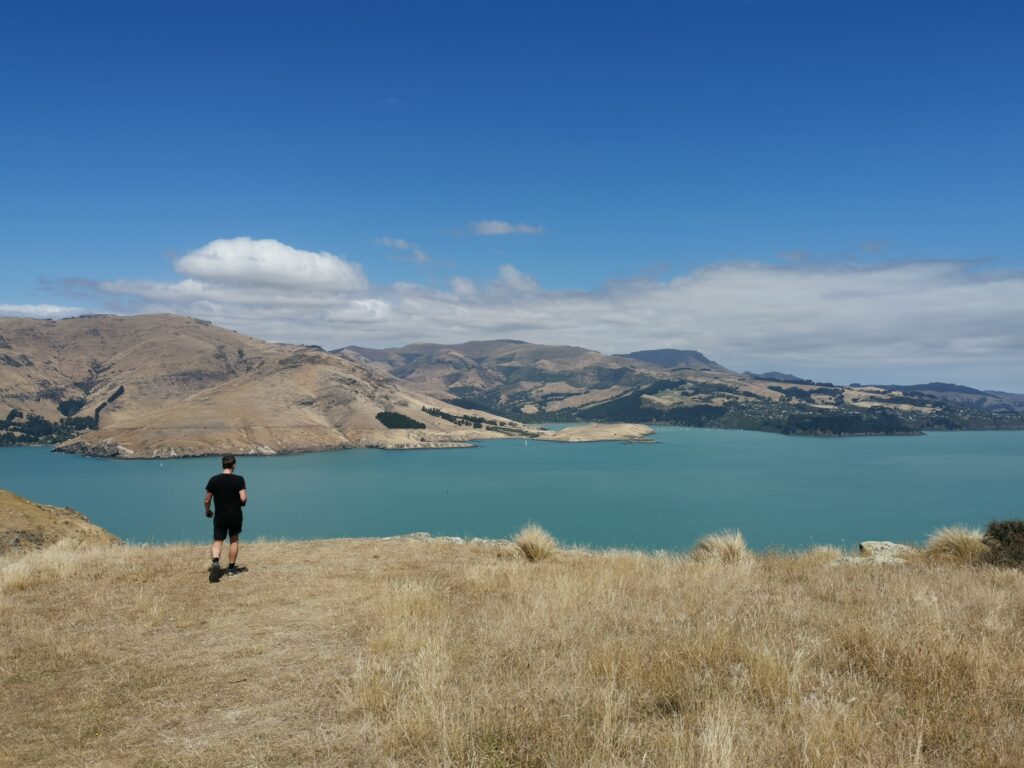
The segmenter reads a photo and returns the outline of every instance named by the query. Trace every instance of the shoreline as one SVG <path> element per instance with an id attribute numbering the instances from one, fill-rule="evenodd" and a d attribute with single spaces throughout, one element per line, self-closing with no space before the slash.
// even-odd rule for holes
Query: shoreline
<path id="1" fill-rule="evenodd" d="M 484 441 L 525 439 L 546 442 L 580 443 L 587 442 L 634 442 L 640 444 L 658 443 L 657 439 L 646 439 L 646 435 L 656 434 L 659 428 L 737 432 L 772 435 L 787 438 L 810 438 L 921 437 L 944 434 L 982 434 L 1012 432 L 1024 432 L 1024 428 L 1000 427 L 969 429 L 932 429 L 911 433 L 888 433 L 876 432 L 841 434 L 789 434 L 775 431 L 713 426 L 695 426 L 665 422 L 648 422 L 623 426 L 647 428 L 645 435 L 640 437 L 618 436 L 596 437 L 575 440 L 556 437 L 564 431 L 586 427 L 602 429 L 619 425 L 596 422 L 551 422 L 562 426 L 559 430 L 546 433 L 536 431 L 532 434 L 489 436 L 485 438 L 474 436 L 468 439 L 448 442 L 426 441 L 415 443 L 386 445 L 378 444 L 342 445 L 335 447 L 316 447 L 269 451 L 254 450 L 247 452 L 233 451 L 237 456 L 255 457 L 290 456 L 364 449 L 392 451 L 438 450 L 479 447 Z M 202 451 L 179 453 L 172 448 L 165 454 L 134 455 L 85 450 L 70 450 L 61 443 L 39 442 L 27 442 L 0 445 L 0 448 L 46 448 L 51 452 L 88 458 L 137 461 L 168 460 L 183 458 L 205 458 L 222 455 L 225 451 Z M 527 429 L 535 426 L 527 423 Z M 545 424 L 536 424 L 540 429 Z"/>
<path id="2" fill-rule="evenodd" d="M 521 428 L 519 433 L 479 434 L 460 432 L 450 441 L 439 439 L 415 440 L 417 430 L 391 430 L 407 434 L 396 435 L 390 440 L 362 438 L 345 445 L 299 447 L 275 450 L 265 445 L 251 446 L 246 450 L 229 447 L 217 450 L 196 449 L 185 447 L 156 447 L 147 453 L 109 439 L 97 444 L 70 441 L 52 446 L 52 452 L 118 460 L 170 460 L 180 458 L 200 458 L 232 453 L 238 456 L 279 456 L 338 451 L 362 448 L 397 451 L 472 448 L 484 441 L 497 440 L 530 440 L 573 443 L 618 441 L 635 442 L 653 442 L 646 437 L 654 433 L 654 429 L 645 425 L 615 423 L 607 424 L 597 422 L 566 427 L 553 433 L 541 428 Z"/>

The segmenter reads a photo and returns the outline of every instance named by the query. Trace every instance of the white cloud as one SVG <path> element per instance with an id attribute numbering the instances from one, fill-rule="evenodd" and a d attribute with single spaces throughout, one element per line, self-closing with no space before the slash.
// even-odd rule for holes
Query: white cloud
<path id="1" fill-rule="evenodd" d="M 326 312 L 325 317 L 328 321 L 351 323 L 373 323 L 385 321 L 392 315 L 391 306 L 385 301 L 374 298 L 354 299 L 343 306 L 332 308 Z"/>
<path id="2" fill-rule="evenodd" d="M 379 237 L 374 240 L 375 244 L 388 247 L 404 250 L 409 248 L 412 246 L 406 240 L 399 238 L 394 238 L 386 236 Z"/>
<path id="3" fill-rule="evenodd" d="M 475 284 L 471 279 L 463 277 L 455 277 L 450 280 L 451 285 L 451 289 L 457 296 L 470 297 L 477 295 L 477 290 Z"/>
<path id="4" fill-rule="evenodd" d="M 511 265 L 508 264 L 499 266 L 499 281 L 501 285 L 518 292 L 532 292 L 537 290 L 539 286 L 535 279 L 521 272 Z"/>
<path id="5" fill-rule="evenodd" d="M 429 256 L 420 248 L 414 244 L 402 238 L 394 238 L 387 236 L 375 238 L 374 243 L 381 246 L 391 248 L 397 250 L 409 252 L 412 260 L 418 263 L 428 263 L 430 260 Z"/>
<path id="6" fill-rule="evenodd" d="M 72 307 L 47 304 L 0 304 L 0 315 L 11 316 L 20 316 L 50 318 L 66 317 L 82 313 L 84 310 L 80 307 Z"/>
<path id="7" fill-rule="evenodd" d="M 127 312 L 170 311 L 193 315 L 271 340 L 319 343 L 330 348 L 353 344 L 392 346 L 418 341 L 455 342 L 512 336 L 539 343 L 574 344 L 612 353 L 659 347 L 695 348 L 728 366 L 743 370 L 785 370 L 820 380 L 906 383 L 913 379 L 956 381 L 973 386 L 1024 391 L 1024 271 L 987 269 L 965 262 L 919 262 L 837 266 L 808 261 L 781 265 L 725 263 L 665 280 L 642 279 L 613 283 L 595 291 L 550 291 L 509 263 L 501 267 L 491 283 L 456 276 L 445 289 L 410 283 L 345 290 L 296 289 L 290 284 L 275 286 L 191 277 L 175 282 L 113 280 L 95 285 L 111 310 Z"/>
<path id="8" fill-rule="evenodd" d="M 484 220 L 471 223 L 469 226 L 471 232 L 476 235 L 487 236 L 494 236 L 514 234 L 540 234 L 544 232 L 543 227 L 539 226 L 522 223 L 514 223 L 497 220 Z"/>
<path id="9" fill-rule="evenodd" d="M 238 285 L 263 285 L 277 288 L 325 291 L 352 291 L 367 288 L 367 282 L 360 266 L 326 252 L 318 253 L 297 249 L 271 239 L 255 240 L 247 236 L 213 241 L 175 261 L 175 270 L 187 277 L 218 283 Z"/>

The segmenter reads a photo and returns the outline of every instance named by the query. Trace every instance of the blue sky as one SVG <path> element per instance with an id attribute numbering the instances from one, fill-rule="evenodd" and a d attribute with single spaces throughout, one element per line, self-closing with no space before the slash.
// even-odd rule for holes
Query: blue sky
<path id="1" fill-rule="evenodd" d="M 506 336 L 618 351 L 655 346 L 696 347 L 734 368 L 782 368 L 833 380 L 945 379 L 1024 391 L 1024 5 L 1014 2 L 793 2 L 710 0 L 672 3 L 7 3 L 0 33 L 0 310 L 8 315 L 177 310 L 273 340 L 384 345 Z"/>

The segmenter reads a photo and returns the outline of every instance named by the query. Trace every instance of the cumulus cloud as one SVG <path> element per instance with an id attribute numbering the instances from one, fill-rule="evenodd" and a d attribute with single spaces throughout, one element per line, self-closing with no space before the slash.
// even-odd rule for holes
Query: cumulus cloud
<path id="1" fill-rule="evenodd" d="M 247 237 L 214 240 L 175 261 L 175 270 L 187 277 L 217 283 L 272 286 L 276 288 L 328 291 L 352 291 L 367 288 L 367 282 L 360 266 L 326 252 L 319 253 L 297 249 L 274 240 L 267 239 L 257 240 Z"/>
<path id="2" fill-rule="evenodd" d="M 522 223 L 514 223 L 497 220 L 483 220 L 474 222 L 469 225 L 469 229 L 473 234 L 483 236 L 495 236 L 515 234 L 542 234 L 544 227 Z"/>
<path id="3" fill-rule="evenodd" d="M 48 304 L 0 304 L 0 315 L 11 316 L 50 318 L 66 317 L 82 313 L 83 308 Z"/>
<path id="4" fill-rule="evenodd" d="M 412 260 L 418 263 L 428 263 L 430 260 L 429 256 L 420 248 L 414 244 L 402 238 L 395 238 L 385 236 L 374 239 L 375 244 L 397 250 L 408 252 Z"/>
<path id="5" fill-rule="evenodd" d="M 451 342 L 490 338 L 520 338 L 539 343 L 579 345 L 609 353 L 661 347 L 696 348 L 735 370 L 784 370 L 820 380 L 907 383 L 912 379 L 949 380 L 981 387 L 1024 390 L 1024 271 L 991 269 L 967 262 L 923 262 L 847 265 L 804 261 L 781 264 L 728 262 L 666 279 L 638 279 L 615 282 L 593 291 L 552 291 L 511 264 L 503 264 L 490 282 L 455 276 L 445 288 L 409 283 L 374 286 L 361 280 L 357 289 L 293 289 L 291 282 L 276 286 L 190 276 L 176 282 L 114 280 L 94 284 L 103 302 L 114 311 L 171 311 L 196 316 L 271 340 L 319 343 L 331 349 L 349 344 L 392 346 L 418 341 Z"/>

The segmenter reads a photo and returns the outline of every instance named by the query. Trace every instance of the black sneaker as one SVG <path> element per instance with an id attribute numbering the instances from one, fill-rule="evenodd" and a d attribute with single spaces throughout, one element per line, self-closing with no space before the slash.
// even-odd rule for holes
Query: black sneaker
<path id="1" fill-rule="evenodd" d="M 242 566 L 238 566 L 234 564 L 229 564 L 226 572 L 228 576 L 235 576 L 245 572 L 248 570 L 247 567 Z"/>
<path id="2" fill-rule="evenodd" d="M 209 580 L 211 583 L 215 583 L 219 582 L 225 571 L 218 564 L 214 564 L 210 566 L 209 573 Z"/>

